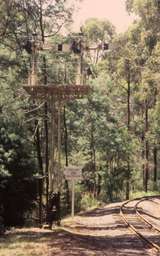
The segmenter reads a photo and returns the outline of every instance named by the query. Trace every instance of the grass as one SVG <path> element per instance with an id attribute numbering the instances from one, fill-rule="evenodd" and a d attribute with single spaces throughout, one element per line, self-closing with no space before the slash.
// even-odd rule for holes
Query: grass
<path id="1" fill-rule="evenodd" d="M 146 192 L 142 191 L 138 191 L 136 192 L 132 192 L 130 198 L 130 199 L 139 198 L 145 196 L 160 195 L 160 192 L 156 191 L 150 191 Z"/>
<path id="2" fill-rule="evenodd" d="M 42 230 L 37 228 L 27 229 L 23 229 L 13 229 L 5 234 L 3 237 L 0 237 L 0 256 L 11 256 L 9 255 L 16 256 L 39 256 L 39 255 L 43 256 L 47 256 L 48 254 L 48 241 L 50 236 L 52 232 L 50 231 Z"/>
<path id="3" fill-rule="evenodd" d="M 56 256 L 82 255 L 86 255 L 90 256 L 92 255 L 96 255 L 92 247 L 93 247 L 92 242 L 88 250 L 88 242 L 87 238 L 82 241 L 82 238 L 77 235 L 74 235 L 60 228 L 56 228 L 51 231 L 42 229 L 34 228 L 27 229 L 26 227 L 21 229 L 14 229 L 10 231 L 2 237 L 0 237 L 0 256 L 53 256 L 58 255 Z"/>
<path id="4" fill-rule="evenodd" d="M 88 193 L 87 193 L 83 195 L 81 202 L 81 210 L 83 211 L 95 208 L 99 206 L 100 204 L 100 203 L 92 194 Z"/>

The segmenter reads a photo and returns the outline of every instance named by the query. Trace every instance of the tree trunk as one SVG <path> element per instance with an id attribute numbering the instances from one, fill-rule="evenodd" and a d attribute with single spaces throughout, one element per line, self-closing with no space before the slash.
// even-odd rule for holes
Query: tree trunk
<path id="1" fill-rule="evenodd" d="M 100 195 L 101 191 L 101 184 L 102 178 L 100 174 L 98 174 L 97 188 L 97 197 Z"/>
<path id="2" fill-rule="evenodd" d="M 148 186 L 149 170 L 149 146 L 148 137 L 147 139 L 145 135 L 145 160 L 144 175 L 144 189 L 146 193 L 148 190 Z M 145 133 L 149 132 L 148 131 L 148 105 L 146 101 L 145 106 Z"/>
<path id="3" fill-rule="evenodd" d="M 37 156 L 39 168 L 39 174 L 43 176 L 43 163 L 41 149 L 40 140 L 40 136 L 38 123 L 36 120 L 36 140 L 35 140 L 37 152 Z M 39 201 L 39 225 L 43 224 L 42 223 L 42 201 L 43 185 L 43 178 L 40 178 L 38 181 L 38 185 Z"/>
<path id="4" fill-rule="evenodd" d="M 44 107 L 44 122 L 45 138 L 45 168 L 46 184 L 46 209 L 48 209 L 49 192 L 49 135 L 48 118 L 48 104 L 46 100 Z M 44 55 L 43 60 L 43 75 L 44 85 L 47 85 L 47 73 L 46 68 L 47 70 L 46 63 L 46 59 Z"/>
<path id="5" fill-rule="evenodd" d="M 128 158 L 127 165 L 127 174 L 126 187 L 126 200 L 128 200 L 130 195 L 130 163 Z"/>
<path id="6" fill-rule="evenodd" d="M 48 115 L 48 106 L 46 102 L 45 105 L 45 118 L 44 122 L 45 132 L 45 169 L 46 185 L 46 210 L 48 207 L 49 191 L 49 177 L 48 179 L 49 171 L 49 148 L 48 135 L 49 137 L 48 132 L 48 119 L 47 121 Z"/>
<path id="7" fill-rule="evenodd" d="M 146 139 L 145 146 L 145 161 L 144 176 L 144 189 L 146 193 L 148 190 L 148 185 L 149 171 L 149 167 L 148 163 L 149 159 L 149 147 L 148 142 Z"/>
<path id="8" fill-rule="evenodd" d="M 96 196 L 97 193 L 96 188 L 97 187 L 96 182 L 96 152 L 95 147 L 94 132 L 94 125 L 95 124 L 91 123 L 91 141 L 90 145 L 91 153 L 91 160 L 93 164 L 93 171 L 95 175 L 94 183 L 92 191 L 91 191 L 94 196 Z"/>
<path id="9" fill-rule="evenodd" d="M 49 171 L 49 142 L 48 125 L 48 106 L 47 101 L 45 102 L 44 111 L 45 118 L 44 120 L 45 138 L 45 167 L 46 185 L 46 209 L 48 212 L 48 206 L 49 192 L 49 177 L 48 179 Z M 45 41 L 44 25 L 43 22 L 43 4 L 42 0 L 40 0 L 40 17 L 39 21 L 41 33 L 41 37 L 43 44 Z M 48 84 L 47 83 L 46 59 L 45 55 L 44 57 L 43 55 L 43 75 L 44 85 Z"/>
<path id="10" fill-rule="evenodd" d="M 64 139 L 65 153 L 65 161 L 67 167 L 68 165 L 68 131 L 66 121 L 66 109 L 64 105 L 64 112 L 63 116 L 64 120 Z"/>
<path id="11" fill-rule="evenodd" d="M 127 122 L 128 134 L 130 130 L 130 118 L 131 114 L 130 105 L 131 92 L 130 83 L 130 64 L 128 61 L 127 72 L 128 72 L 127 77 Z M 126 185 L 126 200 L 128 200 L 130 195 L 130 160 L 128 155 L 127 166 L 127 170 Z"/>
<path id="12" fill-rule="evenodd" d="M 67 167 L 69 163 L 68 160 L 68 132 L 66 120 L 66 109 L 64 105 L 64 111 L 63 115 L 64 121 L 64 138 L 65 154 L 65 164 Z M 70 200 L 69 187 L 68 182 L 69 181 L 65 180 L 66 196 L 67 209 L 67 213 L 69 210 L 70 204 Z"/>
<path id="13" fill-rule="evenodd" d="M 145 156 L 145 150 L 144 146 L 145 138 L 144 132 L 143 131 L 141 139 L 142 147 L 142 151 L 141 155 L 142 159 L 142 165 L 143 179 L 143 188 L 145 184 L 144 182 L 145 178 L 144 180 L 145 174 L 144 176 L 145 170 L 144 172 L 145 168 L 145 162 L 144 164 Z"/>
<path id="14" fill-rule="evenodd" d="M 154 187 L 157 188 L 157 166 L 158 164 L 157 159 L 157 155 L 158 151 L 156 145 L 154 145 L 153 152 L 153 156 L 154 160 L 153 158 L 154 164 L 154 174 L 153 179 L 154 183 Z M 156 105 L 157 101 L 158 90 L 156 87 L 154 95 L 154 107 Z"/>
<path id="15" fill-rule="evenodd" d="M 155 145 L 153 150 L 154 164 L 154 176 L 153 178 L 155 185 L 157 181 L 157 149 Z"/>

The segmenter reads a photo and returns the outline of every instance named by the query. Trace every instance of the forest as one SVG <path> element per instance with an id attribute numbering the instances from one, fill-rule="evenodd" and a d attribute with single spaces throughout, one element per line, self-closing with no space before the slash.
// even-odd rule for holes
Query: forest
<path id="1" fill-rule="evenodd" d="M 128 13 L 135 14 L 136 19 L 126 32 L 118 34 L 114 26 L 110 21 L 91 18 L 85 22 L 77 33 L 71 31 L 72 15 L 78 1 L 54 0 L 0 0 L 0 144 L 0 225 L 11 226 L 17 226 L 41 224 L 45 222 L 45 216 L 48 209 L 50 193 L 60 191 L 61 217 L 70 213 L 71 189 L 70 182 L 65 179 L 63 172 L 65 166 L 82 166 L 82 173 L 83 179 L 76 183 L 76 211 L 85 210 L 90 207 L 109 202 L 119 201 L 147 193 L 159 193 L 160 167 L 160 72 L 160 0 L 125 0 Z M 64 86 L 74 85 L 78 82 L 89 85 L 89 93 L 81 99 L 69 100 L 62 103 L 60 109 L 57 102 L 51 102 L 47 97 L 37 98 L 30 94 L 24 89 L 28 81 L 29 74 L 33 75 L 33 60 L 36 65 L 36 83 L 43 85 Z M 50 174 L 52 164 L 54 168 L 54 176 Z M 33 51 L 37 47 L 37 51 L 33 58 Z M 57 164 L 57 160 L 61 161 L 61 167 Z M 81 62 L 80 68 L 78 62 L 80 58 Z M 76 75 L 79 68 L 81 73 Z"/>

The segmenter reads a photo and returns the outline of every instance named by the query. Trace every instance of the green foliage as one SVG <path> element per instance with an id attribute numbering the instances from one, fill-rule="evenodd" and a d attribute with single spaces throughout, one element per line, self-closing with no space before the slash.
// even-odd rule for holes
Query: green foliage
<path id="1" fill-rule="evenodd" d="M 142 190 L 144 185 L 143 168 L 149 168 L 151 173 L 149 183 L 149 188 L 152 188 L 153 178 L 153 174 L 152 170 L 156 167 L 159 174 L 159 165 L 155 163 L 154 148 L 159 149 L 159 87 L 158 83 L 159 79 L 159 36 L 158 32 L 159 17 L 158 10 L 159 6 L 157 1 L 150 1 L 130 0 L 126 1 L 128 10 L 139 15 L 140 19 L 133 24 L 126 33 L 111 38 L 112 49 L 105 55 L 92 63 L 96 75 L 90 79 L 90 83 L 93 89 L 93 94 L 77 106 L 77 103 L 69 106 L 69 110 L 73 114 L 67 116 L 73 126 L 70 126 L 70 144 L 72 147 L 70 153 L 70 161 L 74 163 L 85 163 L 84 180 L 83 185 L 85 190 L 90 191 L 96 196 L 99 189 L 98 174 L 101 178 L 100 185 L 100 195 L 105 200 L 109 199 L 113 200 L 124 197 L 124 188 L 129 177 L 131 191 Z M 91 44 L 95 43 L 104 39 L 105 30 L 102 24 L 98 20 L 94 19 L 87 20 L 83 28 L 87 36 L 88 40 Z M 130 122 L 128 128 L 127 118 L 130 113 Z M 128 178 L 128 164 L 129 162 L 130 173 Z M 128 92 L 129 94 L 129 111 L 128 108 Z M 81 118 L 81 122 L 77 121 Z M 157 156 L 159 160 L 159 152 Z"/>
<path id="2" fill-rule="evenodd" d="M 85 68 L 90 67 L 91 73 L 87 82 L 92 87 L 92 92 L 84 99 L 66 103 L 65 110 L 66 126 L 62 133 L 62 164 L 66 159 L 66 153 L 70 164 L 83 166 L 83 181 L 76 188 L 77 197 L 80 202 L 82 190 L 83 194 L 80 207 L 77 200 L 77 211 L 81 207 L 85 209 L 97 205 L 99 199 L 104 201 L 124 199 L 128 181 L 133 197 L 138 189 L 142 191 L 146 181 L 150 189 L 158 188 L 159 168 L 160 117 L 159 119 L 160 103 L 159 91 L 160 53 L 160 18 L 159 14 L 160 5 L 158 0 L 126 0 L 126 6 L 129 12 L 137 14 L 139 18 L 124 34 L 116 35 L 114 26 L 107 20 L 101 20 L 94 18 L 87 20 L 81 29 L 84 36 L 81 42 L 86 50 L 93 46 L 96 51 L 87 51 L 83 56 L 83 64 Z M 39 106 L 40 101 L 34 102 L 29 98 L 22 88 L 22 84 L 26 82 L 30 68 L 28 64 L 31 60 L 31 56 L 26 50 L 26 44 L 36 31 L 37 42 L 46 41 L 54 45 L 58 43 L 71 43 L 71 37 L 76 35 L 71 33 L 67 38 L 57 33 L 63 23 L 67 24 L 71 21 L 72 8 L 67 6 L 63 0 L 45 3 L 45 1 L 0 1 L 0 16 L 2 21 L 0 25 L 1 34 L 0 43 L 0 116 L 0 189 L 2 190 L 5 224 L 22 224 L 25 212 L 31 207 L 36 193 L 36 185 L 32 175 L 37 173 L 36 159 L 38 154 L 39 168 L 42 175 L 46 166 L 45 137 L 48 131 L 45 124 L 50 125 L 50 105 L 44 116 L 44 108 Z M 38 73 L 39 83 L 43 84 L 47 79 L 47 83 L 64 84 L 75 84 L 78 64 L 78 57 L 74 54 L 39 50 Z M 67 182 L 62 189 L 62 211 L 64 215 L 69 207 L 69 190 Z M 105 42 L 109 43 L 109 50 L 105 51 L 102 46 Z M 149 177 L 147 182 L 143 174 L 148 171 Z M 12 217 L 8 214 L 13 211 Z M 31 110 L 38 107 L 36 111 Z"/>
<path id="3" fill-rule="evenodd" d="M 32 153 L 32 147 L 27 141 L 25 137 L 25 133 L 22 127 L 18 127 L 16 122 L 11 121 L 6 123 L 1 117 L 0 134 L 0 163 L 2 167 L 0 171 L 0 177 L 1 199 L 1 206 L 3 210 L 4 221 L 5 225 L 22 225 L 24 222 L 24 218 L 25 212 L 30 210 L 36 197 L 36 184 L 33 179 L 33 175 L 36 171 Z"/>
<path id="4" fill-rule="evenodd" d="M 99 202 L 97 200 L 93 195 L 94 194 L 84 193 L 81 200 L 81 210 L 90 210 L 88 209 L 94 208 L 99 206 Z"/>
<path id="5" fill-rule="evenodd" d="M 13 122 L 12 124 L 7 122 L 5 124 L 1 121 L 0 137 L 1 153 L 1 162 L 4 167 L 9 173 L 11 175 L 17 176 L 18 177 L 22 177 L 29 176 L 30 174 L 28 170 L 32 169 L 34 168 L 33 163 L 31 156 L 32 155 L 31 148 L 29 149 L 29 144 L 25 139 L 24 134 L 22 134 L 22 130 L 21 128 L 19 129 Z M 29 157 L 29 150 L 30 152 L 31 153 Z"/>
<path id="6" fill-rule="evenodd" d="M 2 21 L 0 26 L 1 30 L 0 39 L 0 55 L 1 59 L 0 64 L 1 68 L 0 75 L 0 166 L 0 187 L 2 190 L 2 195 L 3 199 L 2 203 L 4 219 L 6 225 L 23 225 L 25 213 L 31 208 L 36 197 L 37 183 L 33 177 L 36 172 L 37 175 L 37 169 L 40 169 L 39 173 L 43 174 L 43 167 L 42 150 L 41 132 L 43 129 L 43 113 L 39 118 L 39 113 L 33 111 L 30 116 L 30 109 L 36 108 L 39 103 L 35 103 L 25 92 L 22 87 L 26 82 L 30 71 L 31 55 L 32 49 L 28 47 L 33 38 L 33 33 L 36 38 L 38 43 L 43 42 L 46 38 L 53 43 L 57 43 L 61 36 L 56 35 L 62 25 L 70 23 L 73 10 L 72 4 L 66 4 L 64 0 L 56 1 L 27 1 L 11 1 L 0 1 L 0 16 Z M 64 68 L 65 58 L 60 57 L 56 60 L 57 56 L 53 56 L 53 53 L 48 52 L 45 54 L 40 50 L 40 57 L 38 61 L 39 82 L 44 83 L 44 59 L 46 59 L 46 64 L 48 74 L 55 83 L 59 77 L 59 83 L 64 83 L 64 79 L 65 73 Z M 55 68 L 49 68 L 54 63 L 50 63 L 50 57 L 59 62 L 58 72 L 58 76 L 56 76 Z M 66 83 L 70 82 L 74 80 L 74 69 L 69 69 L 73 74 L 71 77 L 66 79 Z M 39 168 L 36 167 L 37 157 L 39 162 Z M 40 133 L 38 140 L 36 130 Z M 35 129 L 37 123 L 40 125 Z"/>
<path id="7" fill-rule="evenodd" d="M 87 20 L 86 19 L 85 23 L 82 28 L 83 32 L 85 33 L 87 37 L 89 42 L 96 43 L 100 42 L 100 41 L 104 42 L 106 40 L 110 40 L 108 39 L 114 38 L 113 37 L 115 33 L 115 29 L 113 25 L 112 25 L 110 21 L 106 20 L 100 20 L 96 18 L 91 18 Z"/>
<path id="8" fill-rule="evenodd" d="M 139 191 L 132 193 L 131 194 L 131 199 L 144 197 L 147 196 L 159 195 L 159 191 L 155 190 L 151 190 L 153 191 L 148 191 L 147 193 L 143 191 Z"/>

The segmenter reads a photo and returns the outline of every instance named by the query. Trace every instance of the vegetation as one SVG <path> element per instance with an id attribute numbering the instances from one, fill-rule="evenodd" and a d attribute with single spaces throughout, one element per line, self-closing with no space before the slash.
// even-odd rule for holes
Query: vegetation
<path id="1" fill-rule="evenodd" d="M 0 26 L 0 163 L 0 215 L 6 226 L 22 225 L 35 209 L 39 205 L 39 223 L 43 221 L 43 209 L 48 207 L 49 195 L 49 174 L 51 166 L 50 152 L 52 148 L 50 141 L 52 135 L 50 128 L 53 123 L 51 118 L 52 110 L 49 102 L 33 99 L 21 88 L 27 79 L 32 63 L 32 48 L 30 43 L 34 39 L 43 44 L 47 42 L 52 45 L 71 44 L 71 38 L 78 38 L 86 50 L 83 56 L 83 67 L 85 74 L 85 81 L 92 88 L 92 92 L 82 100 L 76 100 L 68 102 L 61 108 L 61 133 L 62 165 L 78 165 L 83 166 L 83 180 L 76 185 L 76 195 L 81 203 L 77 206 L 77 210 L 84 209 L 102 202 L 126 199 L 138 193 L 152 191 L 158 192 L 159 182 L 159 163 L 160 121 L 159 112 L 160 106 L 159 81 L 160 61 L 159 57 L 160 51 L 159 22 L 160 0 L 126 0 L 126 6 L 128 11 L 140 16 L 124 34 L 117 34 L 113 25 L 107 20 L 98 20 L 94 18 L 87 20 L 81 29 L 81 36 L 71 33 L 64 37 L 60 32 L 62 26 L 71 23 L 73 8 L 68 6 L 64 0 L 56 1 L 31 0 L 27 1 L 12 1 L 0 1 L 0 15 L 2 22 Z M 41 51 L 41 45 L 39 45 L 38 74 L 38 81 L 43 84 L 74 84 L 76 79 L 76 73 L 80 48 L 74 48 L 72 43 L 72 52 L 63 54 L 57 51 Z M 62 177 L 61 195 L 62 215 L 66 214 L 69 210 L 70 196 L 69 197 L 70 184 Z M 55 136 L 54 155 L 58 155 L 58 149 L 57 145 L 59 138 Z M 57 129 L 57 105 L 55 105 L 55 129 Z"/>
<path id="2" fill-rule="evenodd" d="M 54 239 L 54 235 L 52 238 L 52 234 L 51 231 L 42 230 L 38 229 L 35 228 L 31 229 L 24 228 L 23 230 L 21 229 L 11 230 L 5 238 L 5 239 L 1 237 L 0 239 L 1 247 L 0 256 L 5 256 L 10 254 L 17 255 L 28 256 L 26 255 L 37 256 L 40 254 L 42 255 L 46 255 L 48 254 L 48 250 L 50 249 L 48 244 Z M 39 246 L 36 245 L 39 244 Z"/>

